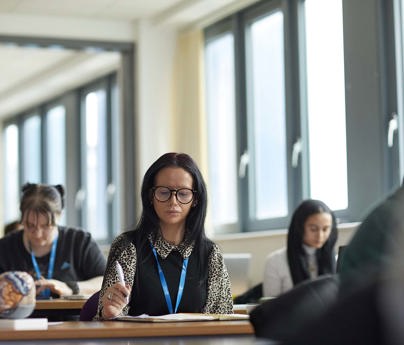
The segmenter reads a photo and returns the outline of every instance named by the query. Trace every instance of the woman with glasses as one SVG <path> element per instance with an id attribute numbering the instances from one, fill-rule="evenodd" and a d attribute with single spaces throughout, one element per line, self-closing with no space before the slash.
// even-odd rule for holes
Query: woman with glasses
<path id="1" fill-rule="evenodd" d="M 232 313 L 233 306 L 229 278 L 221 253 L 217 245 L 206 237 L 204 227 L 207 204 L 207 191 L 200 171 L 190 156 L 182 153 L 167 153 L 155 161 L 146 172 L 143 181 L 141 192 L 143 211 L 136 229 L 120 234 L 112 243 L 109 255 L 98 307 L 97 319 L 110 319 L 123 315 L 161 315 L 182 312 L 211 313 Z"/>
<path id="2" fill-rule="evenodd" d="M 307 199 L 300 204 L 293 213 L 291 222 L 289 226 L 287 240 L 287 247 L 278 250 L 268 255 L 265 265 L 263 288 L 263 293 L 265 297 L 275 297 L 285 292 L 301 282 L 306 280 L 313 279 L 321 275 L 335 273 L 336 265 L 334 248 L 338 235 L 335 215 L 325 203 L 319 200 Z"/>
<path id="3" fill-rule="evenodd" d="M 20 205 L 22 230 L 7 236 L 0 240 L 0 274 L 6 271 L 25 271 L 31 274 L 35 280 L 37 297 L 43 299 L 75 294 L 92 294 L 100 289 L 106 264 L 106 260 L 100 249 L 89 233 L 83 230 L 59 225 L 64 205 L 64 197 L 65 191 L 62 185 L 31 184 L 27 183 L 22 188 L 22 196 Z"/>

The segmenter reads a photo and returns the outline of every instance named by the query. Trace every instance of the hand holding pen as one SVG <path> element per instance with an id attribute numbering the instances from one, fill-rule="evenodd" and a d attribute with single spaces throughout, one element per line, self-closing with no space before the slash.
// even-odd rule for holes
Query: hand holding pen
<path id="1" fill-rule="evenodd" d="M 102 317 L 106 319 L 111 319 L 117 316 L 121 313 L 123 308 L 128 304 L 129 300 L 130 291 L 130 287 L 125 285 L 125 280 L 123 270 L 121 266 L 117 260 L 114 265 L 115 265 L 115 269 L 118 276 L 119 281 L 114 284 L 107 289 L 104 294 L 102 300 L 103 304 L 103 308 Z"/>
<path id="2" fill-rule="evenodd" d="M 126 286 L 125 281 L 123 270 L 121 266 L 118 261 L 115 261 L 116 269 L 119 279 L 120 283 L 124 286 Z M 128 296 L 125 296 L 126 300 L 126 304 L 127 302 L 128 304 L 129 300 Z"/>
<path id="3" fill-rule="evenodd" d="M 115 261 L 116 271 L 118 275 L 119 281 L 125 288 L 126 286 L 123 270 L 122 267 L 118 261 Z M 128 295 L 125 295 L 125 299 L 126 303 L 126 305 L 129 301 Z"/>

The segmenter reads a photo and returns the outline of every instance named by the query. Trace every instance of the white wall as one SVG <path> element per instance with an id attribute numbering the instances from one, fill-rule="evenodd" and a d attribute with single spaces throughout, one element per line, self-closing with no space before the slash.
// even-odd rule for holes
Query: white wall
<path id="1" fill-rule="evenodd" d="M 201 31 L 179 32 L 172 26 L 161 24 L 156 24 L 147 20 L 140 20 L 137 29 L 137 45 L 136 88 L 137 136 L 138 158 L 140 169 L 139 176 L 143 175 L 145 169 L 160 155 L 169 151 L 179 151 L 188 153 L 201 165 L 204 160 L 205 144 L 205 129 L 202 111 L 203 107 L 200 96 L 203 85 L 201 81 L 201 53 L 202 35 Z"/>
<path id="2" fill-rule="evenodd" d="M 66 17 L 58 17 L 43 15 L 26 15 L 0 14 L 0 34 L 5 35 L 15 36 L 61 38 L 66 39 L 94 40 L 111 41 L 121 42 L 125 41 L 129 42 L 135 40 L 135 32 L 132 24 L 128 21 L 90 19 Z"/>
<path id="3" fill-rule="evenodd" d="M 136 158 L 139 167 L 138 176 L 142 176 L 149 165 L 162 154 L 175 149 L 172 128 L 174 120 L 172 113 L 173 107 L 172 94 L 174 59 L 177 35 L 175 29 L 162 25 L 156 25 L 146 20 L 141 20 L 138 25 L 136 50 L 137 60 L 135 86 L 135 101 L 136 115 L 138 156 Z"/>

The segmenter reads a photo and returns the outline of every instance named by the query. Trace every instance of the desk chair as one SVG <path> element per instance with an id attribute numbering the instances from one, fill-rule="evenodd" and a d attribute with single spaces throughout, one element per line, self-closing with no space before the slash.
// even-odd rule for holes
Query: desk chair
<path id="1" fill-rule="evenodd" d="M 99 297 L 100 291 L 98 291 L 92 295 L 86 302 L 83 306 L 80 312 L 80 315 L 79 320 L 82 321 L 92 321 L 97 312 Z"/>
<path id="2" fill-rule="evenodd" d="M 342 245 L 338 247 L 338 253 L 336 265 L 336 272 L 339 273 L 341 268 L 341 264 L 345 249 L 347 248 L 347 245 Z"/>
<path id="3" fill-rule="evenodd" d="M 318 317 L 334 304 L 337 298 L 338 288 L 338 278 L 334 275 L 323 275 L 314 280 L 307 280 L 295 286 L 294 288 L 275 298 L 262 303 L 252 310 L 250 314 L 250 321 L 254 328 L 255 335 L 260 338 L 265 338 L 277 341 L 283 341 L 287 340 L 311 320 Z M 304 344 L 310 344 L 309 342 Z"/>
<path id="4" fill-rule="evenodd" d="M 262 282 L 254 286 L 245 292 L 239 295 L 234 298 L 234 304 L 242 304 L 253 303 L 257 303 L 263 295 L 263 284 Z"/>
<path id="5" fill-rule="evenodd" d="M 403 339 L 395 343 L 392 342 L 390 324 L 385 322 L 389 320 L 386 316 L 391 316 L 395 313 L 389 308 L 388 315 L 384 314 L 382 309 L 385 302 L 381 297 L 381 290 L 385 283 L 380 279 L 374 279 L 350 294 L 341 298 L 324 313 L 319 317 L 308 323 L 292 336 L 283 344 L 292 345 L 303 345 L 307 344 L 314 345 L 339 345 L 344 344 L 367 345 L 392 345 L 403 344 Z"/>

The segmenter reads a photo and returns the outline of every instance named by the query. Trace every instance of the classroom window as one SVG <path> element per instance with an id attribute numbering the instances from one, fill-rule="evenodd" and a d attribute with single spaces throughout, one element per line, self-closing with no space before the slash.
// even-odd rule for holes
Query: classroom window
<path id="1" fill-rule="evenodd" d="M 29 182 L 30 183 L 37 183 L 41 182 L 41 164 L 42 160 L 41 147 L 41 119 L 39 115 L 33 115 L 24 119 L 22 126 L 22 149 L 23 155 L 22 164 L 23 162 L 22 179 L 23 183 Z"/>
<path id="2" fill-rule="evenodd" d="M 46 164 L 47 168 L 46 182 L 50 184 L 59 184 L 66 185 L 66 138 L 65 131 L 66 133 L 65 118 L 65 107 L 62 105 L 57 105 L 50 108 L 46 113 L 46 157 L 48 164 Z"/>
<path id="3" fill-rule="evenodd" d="M 305 0 L 305 33 L 306 49 L 307 111 L 309 171 L 309 197 L 323 200 L 334 210 L 342 210 L 348 208 L 347 171 L 347 163 L 345 95 L 342 5 L 341 0 Z M 334 168 L 327 170 L 325 175 L 324 170 L 326 166 Z"/>
<path id="4" fill-rule="evenodd" d="M 396 59 L 396 68 L 395 73 L 397 92 L 397 102 L 396 111 L 390 114 L 387 130 L 387 144 L 391 152 L 392 158 L 392 165 L 395 169 L 393 171 L 393 178 L 396 185 L 398 184 L 404 183 L 404 6 L 402 1 L 394 1 L 394 7 L 395 11 L 394 15 L 394 19 L 396 41 L 394 46 Z M 398 171 L 398 174 L 394 174 L 394 171 Z"/>
<path id="5" fill-rule="evenodd" d="M 5 188 L 4 193 L 4 221 L 11 221 L 19 218 L 19 203 L 21 186 L 26 182 L 37 183 L 62 184 L 66 190 L 66 207 L 61 223 L 81 227 L 90 232 L 99 243 L 110 243 L 120 229 L 119 186 L 118 182 L 120 174 L 119 133 L 119 89 L 114 73 L 90 84 L 68 92 L 57 99 L 40 105 L 34 110 L 14 117 L 4 125 L 3 136 L 4 157 L 6 161 L 4 179 Z"/>
<path id="6" fill-rule="evenodd" d="M 247 82 L 246 86 L 247 96 L 247 114 L 249 126 L 249 158 L 251 162 L 250 166 L 249 187 L 251 197 L 249 201 L 250 215 L 251 219 L 261 220 L 269 218 L 283 217 L 287 215 L 288 206 L 287 167 L 286 137 L 285 88 L 284 39 L 283 14 L 278 10 L 256 19 L 246 25 L 246 66 Z"/>
<path id="7" fill-rule="evenodd" d="M 238 201 L 237 184 L 236 137 L 235 133 L 236 127 L 234 89 L 235 85 L 234 76 L 234 40 L 231 32 L 225 31 L 208 44 L 205 53 L 208 68 L 206 75 L 209 143 L 208 148 L 209 157 L 212 167 L 209 171 L 210 195 L 213 224 L 217 227 L 233 229 L 238 225 Z"/>
<path id="8" fill-rule="evenodd" d="M 3 131 L 4 140 L 3 145 L 4 150 L 3 154 L 4 160 L 3 159 L 4 175 L 4 195 L 3 199 L 4 211 L 4 219 L 6 224 L 19 219 L 19 162 L 18 158 L 19 152 L 19 127 L 13 123 L 6 126 Z"/>
<path id="9" fill-rule="evenodd" d="M 83 165 L 87 167 L 83 172 L 83 180 L 85 188 L 85 210 L 84 215 L 85 227 L 91 230 L 95 238 L 99 239 L 104 237 L 107 227 L 107 205 L 106 201 L 107 178 L 106 160 L 107 156 L 106 141 L 106 96 L 105 89 L 98 89 L 87 93 L 83 98 L 83 102 L 84 134 L 82 143 L 84 147 L 83 151 Z"/>
<path id="10" fill-rule="evenodd" d="M 227 220 L 213 216 L 215 232 L 227 231 L 222 225 L 227 222 L 236 222 L 235 231 L 248 231 L 283 228 L 288 225 L 290 214 L 304 198 L 321 198 L 335 210 L 346 211 L 348 206 L 346 140 L 342 0 L 320 1 L 313 0 L 289 2 L 273 0 L 259 2 L 205 29 L 205 63 L 207 111 L 208 120 L 209 164 L 209 178 L 210 188 L 219 191 L 218 184 L 228 189 L 220 194 L 228 196 L 228 190 L 235 193 L 230 202 L 237 202 L 237 216 Z M 226 214 L 222 205 L 228 203 L 228 199 L 212 204 L 212 214 Z M 226 91 L 232 97 L 225 97 L 218 90 L 222 74 L 226 75 Z M 221 182 L 218 171 L 225 171 L 228 177 L 225 184 Z M 225 49 L 218 49 L 219 43 L 224 46 L 225 37 L 232 37 Z M 220 119 L 226 117 L 228 126 L 220 126 Z M 218 151 L 228 160 L 218 159 Z M 328 171 L 324 166 L 334 166 Z M 227 138 L 219 142 L 221 135 Z M 224 101 L 227 111 L 222 110 Z M 226 147 L 229 142 L 233 147 Z"/>

